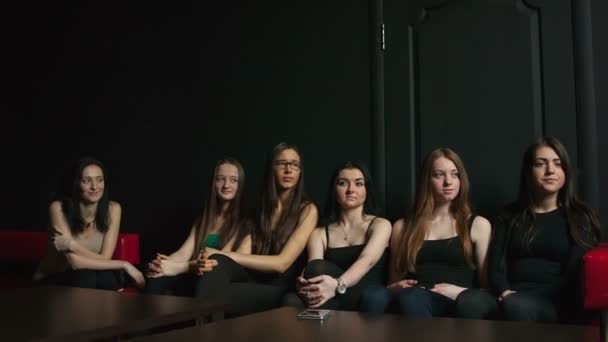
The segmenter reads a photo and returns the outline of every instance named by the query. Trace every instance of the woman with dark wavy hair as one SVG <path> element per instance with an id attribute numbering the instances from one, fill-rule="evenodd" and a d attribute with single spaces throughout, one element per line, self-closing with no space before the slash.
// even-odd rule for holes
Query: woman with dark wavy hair
<path id="1" fill-rule="evenodd" d="M 213 300 L 227 303 L 229 312 L 244 313 L 266 310 L 280 305 L 282 299 L 297 276 L 297 260 L 304 249 L 310 234 L 317 224 L 317 208 L 307 196 L 304 189 L 304 164 L 301 153 L 295 145 L 280 142 L 273 150 L 267 162 L 257 215 L 257 226 L 252 233 L 252 254 L 248 254 L 207 248 L 202 254 L 200 260 L 211 265 L 213 269 L 203 274 L 204 281 L 199 282 L 197 297 L 202 300 Z"/>
<path id="2" fill-rule="evenodd" d="M 469 178 L 460 157 L 452 150 L 445 148 L 439 148 L 428 154 L 424 161 L 418 179 L 414 206 L 411 214 L 399 220 L 394 224 L 390 243 L 391 263 L 388 287 L 383 290 L 373 288 L 363 294 L 363 311 L 383 312 L 392 298 L 398 312 L 409 317 L 454 316 L 472 318 L 482 318 L 471 315 L 461 303 L 462 299 L 472 292 L 476 292 L 479 285 L 484 286 L 486 282 L 486 256 L 491 234 L 491 225 L 485 218 L 473 214 L 469 201 Z"/>
<path id="3" fill-rule="evenodd" d="M 388 263 L 388 244 L 391 232 L 391 225 L 389 221 L 376 215 L 377 209 L 375 201 L 374 188 L 369 171 L 363 164 L 355 162 L 346 162 L 335 170 L 330 182 L 325 210 L 326 224 L 315 229 L 308 240 L 308 263 L 301 277 L 297 279 L 298 295 L 306 306 L 312 308 L 335 309 L 357 311 L 359 307 L 359 301 L 362 291 L 368 286 L 385 284 L 385 274 Z"/>
<path id="4" fill-rule="evenodd" d="M 587 250 L 596 245 L 600 237 L 599 221 L 595 213 L 576 197 L 572 181 L 574 177 L 569 156 L 563 144 L 555 137 L 542 137 L 528 147 L 524 154 L 520 175 L 519 195 L 516 202 L 508 206 L 498 220 L 490 255 L 490 279 L 492 287 L 498 297 L 500 311 L 506 320 L 554 322 L 559 321 L 571 321 L 582 308 L 579 285 L 582 257 Z"/>
<path id="5" fill-rule="evenodd" d="M 126 261 L 112 259 L 119 233 L 121 210 L 119 203 L 109 200 L 106 172 L 101 162 L 92 158 L 82 158 L 64 179 L 61 188 L 49 207 L 49 218 L 50 242 L 46 258 L 42 260 L 34 276 L 34 280 L 47 284 L 106 289 L 116 289 L 120 286 L 113 271 L 123 270 L 141 287 L 145 282 L 143 275 L 133 265 Z"/>
<path id="6" fill-rule="evenodd" d="M 223 158 L 216 163 L 210 182 L 210 188 L 209 195 L 200 215 L 195 221 L 187 238 L 179 249 L 170 255 L 157 254 L 156 258 L 149 263 L 146 275 L 149 279 L 146 288 L 146 293 L 161 294 L 168 292 L 179 295 L 194 296 L 197 281 L 202 280 L 201 275 L 207 270 L 211 270 L 211 259 L 199 263 L 198 256 L 206 248 L 215 248 L 226 251 L 236 251 L 247 254 L 251 252 L 251 240 L 249 224 L 244 216 L 245 212 L 242 198 L 245 186 L 245 173 L 241 164 L 233 158 Z"/>

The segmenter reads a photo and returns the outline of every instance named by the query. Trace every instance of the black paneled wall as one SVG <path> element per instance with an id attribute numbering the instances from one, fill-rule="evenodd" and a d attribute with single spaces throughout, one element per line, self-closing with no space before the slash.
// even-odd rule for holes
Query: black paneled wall
<path id="1" fill-rule="evenodd" d="M 584 129 L 583 104 L 596 105 L 582 102 L 575 80 L 580 82 L 581 53 L 575 54 L 577 33 L 576 25 L 581 20 L 569 1 L 496 0 L 492 1 L 469 0 L 385 2 L 388 48 L 385 54 L 385 95 L 387 130 L 387 140 L 393 142 L 387 146 L 387 178 L 391 184 L 388 196 L 391 212 L 397 213 L 401 204 L 410 200 L 413 194 L 417 165 L 426 153 L 439 146 L 449 146 L 461 154 L 471 178 L 473 201 L 478 211 L 491 217 L 506 203 L 514 199 L 516 195 L 521 157 L 526 146 L 540 135 L 554 135 L 566 144 L 579 177 L 575 181 L 579 186 L 581 179 L 586 182 L 591 171 L 578 157 L 581 152 L 588 162 L 590 157 L 582 141 L 589 135 L 596 133 Z M 581 55 L 593 53 L 590 48 Z"/>
<path id="2" fill-rule="evenodd" d="M 266 154 L 280 140 L 298 143 L 304 152 L 307 189 L 322 204 L 332 168 L 342 160 L 359 159 L 371 166 L 383 183 L 389 218 L 396 219 L 411 202 L 416 171 L 422 156 L 437 146 L 448 146 L 460 153 L 470 173 L 474 205 L 489 217 L 514 197 L 521 155 L 525 146 L 541 133 L 555 135 L 564 141 L 578 166 L 581 136 L 577 100 L 572 2 L 565 0 L 336 1 L 191 2 L 159 5 L 126 3 L 12 4 L 2 12 L 9 13 L 4 32 L 7 99 L 3 104 L 3 126 L 9 133 L 0 135 L 3 157 L 1 229 L 45 229 L 47 198 L 63 168 L 78 157 L 90 153 L 107 163 L 112 196 L 123 204 L 123 230 L 142 233 L 144 259 L 157 250 L 169 253 L 183 240 L 207 190 L 210 170 L 216 160 L 227 154 L 242 160 L 247 172 L 248 204 L 254 206 Z M 593 20 L 599 133 L 606 124 L 604 117 L 606 80 L 602 22 L 607 7 L 594 0 Z M 386 51 L 380 52 L 378 35 L 381 20 L 386 24 Z M 605 160 L 600 158 L 600 175 L 607 170 Z"/>

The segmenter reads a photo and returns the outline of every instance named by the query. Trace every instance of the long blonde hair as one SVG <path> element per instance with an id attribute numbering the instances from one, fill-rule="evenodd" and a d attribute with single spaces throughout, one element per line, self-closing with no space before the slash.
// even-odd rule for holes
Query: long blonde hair
<path id="1" fill-rule="evenodd" d="M 416 271 L 416 260 L 425 238 L 432 216 L 435 204 L 430 180 L 432 176 L 434 161 L 441 157 L 451 160 L 455 165 L 458 171 L 460 183 L 460 189 L 458 194 L 451 204 L 449 210 L 451 215 L 456 221 L 456 232 L 463 242 L 465 258 L 471 267 L 474 268 L 472 253 L 473 248 L 468 227 L 468 222 L 471 211 L 469 200 L 469 193 L 470 185 L 467 173 L 461 159 L 453 150 L 446 148 L 438 148 L 428 154 L 423 163 L 417 182 L 415 200 L 411 215 L 407 215 L 404 219 L 404 228 L 399 238 L 399 242 L 394 264 L 396 274 L 403 276 Z"/>
<path id="2" fill-rule="evenodd" d="M 215 185 L 215 178 L 220 166 L 224 164 L 234 165 L 238 171 L 238 187 L 235 196 L 230 202 L 226 211 L 224 223 L 220 229 L 220 234 L 219 249 L 223 248 L 232 238 L 235 238 L 232 248 L 233 252 L 238 248 L 243 239 L 249 232 L 249 224 L 246 222 L 245 211 L 243 207 L 244 201 L 242 200 L 245 186 L 245 175 L 243 167 L 236 159 L 227 157 L 218 161 L 215 166 L 210 181 L 210 187 L 209 196 L 202 210 L 201 214 L 195 222 L 196 229 L 195 234 L 195 249 L 192 258 L 196 258 L 201 248 L 200 246 L 201 242 L 206 240 L 210 228 L 221 213 L 221 206 Z"/>

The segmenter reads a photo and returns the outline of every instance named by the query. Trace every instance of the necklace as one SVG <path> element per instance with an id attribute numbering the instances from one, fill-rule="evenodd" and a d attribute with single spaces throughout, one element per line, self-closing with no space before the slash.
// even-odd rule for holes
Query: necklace
<path id="1" fill-rule="evenodd" d="M 339 224 L 338 225 L 342 231 L 344 235 L 344 241 L 348 241 L 348 235 L 343 227 Z"/>
<path id="2" fill-rule="evenodd" d="M 87 228 L 88 228 L 92 225 L 95 220 L 95 217 L 91 218 L 93 219 L 87 220 L 83 218 L 84 227 Z"/>

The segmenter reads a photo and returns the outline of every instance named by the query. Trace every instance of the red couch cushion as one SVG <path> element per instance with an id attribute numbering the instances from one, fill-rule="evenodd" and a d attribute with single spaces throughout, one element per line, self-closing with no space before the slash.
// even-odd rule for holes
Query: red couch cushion
<path id="1" fill-rule="evenodd" d="M 28 286 L 32 284 L 31 278 L 36 267 L 40 260 L 46 256 L 48 243 L 48 232 L 32 231 L 0 231 L 0 262 L 5 266 L 0 273 L 0 288 L 12 288 Z M 112 259 L 125 260 L 133 264 L 139 264 L 140 260 L 139 235 L 135 233 L 121 233 L 118 238 L 114 254 Z"/>
<path id="2" fill-rule="evenodd" d="M 608 243 L 601 243 L 601 244 L 588 252 L 587 252 L 583 258 L 583 289 L 584 307 L 587 309 L 599 309 L 606 310 L 608 307 Z"/>
<path id="3" fill-rule="evenodd" d="M 13 260 L 33 262 L 37 262 L 46 256 L 47 252 L 48 236 L 48 232 L 15 231 L 0 231 L 0 259 L 5 260 Z"/>

